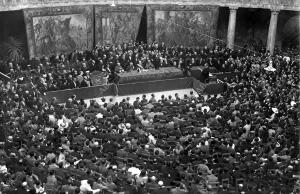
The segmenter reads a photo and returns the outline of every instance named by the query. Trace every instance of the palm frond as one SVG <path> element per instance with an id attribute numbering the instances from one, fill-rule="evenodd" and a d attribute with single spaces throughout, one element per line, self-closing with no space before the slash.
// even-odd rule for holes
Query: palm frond
<path id="1" fill-rule="evenodd" d="M 25 45 L 22 41 L 17 39 L 13 37 L 9 37 L 8 40 L 3 43 L 1 47 L 2 48 L 4 57 L 8 60 L 17 61 L 21 60 L 24 56 L 24 51 L 25 51 L 24 47 Z"/>

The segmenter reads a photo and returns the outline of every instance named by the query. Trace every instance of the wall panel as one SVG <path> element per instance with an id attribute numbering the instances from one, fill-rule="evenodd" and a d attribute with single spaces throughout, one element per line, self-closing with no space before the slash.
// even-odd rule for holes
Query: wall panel
<path id="1" fill-rule="evenodd" d="M 95 6 L 95 30 L 96 36 L 95 34 L 97 44 L 119 44 L 125 42 L 135 41 L 138 31 L 141 17 L 143 8 L 143 6 L 125 5 L 120 5 L 116 7 L 106 6 Z"/>
<path id="2" fill-rule="evenodd" d="M 93 20 L 92 6 L 72 6 L 70 7 L 55 7 L 32 9 L 25 9 L 24 14 L 26 29 L 28 45 L 29 55 L 30 57 L 41 56 L 48 56 L 53 54 L 57 54 L 61 53 L 70 52 L 74 50 L 82 50 L 91 49 L 93 45 L 93 33 L 92 18 Z"/>
<path id="3" fill-rule="evenodd" d="M 148 5 L 148 38 L 150 42 L 153 41 L 165 42 L 169 46 L 175 46 L 179 45 L 190 46 L 203 46 L 208 44 L 213 41 L 210 36 L 215 38 L 216 34 L 218 15 L 218 6 L 190 6 L 168 5 Z"/>

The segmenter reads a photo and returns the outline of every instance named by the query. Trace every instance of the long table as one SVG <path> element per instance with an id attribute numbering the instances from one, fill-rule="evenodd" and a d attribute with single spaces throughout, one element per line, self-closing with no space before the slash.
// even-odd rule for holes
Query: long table
<path id="1" fill-rule="evenodd" d="M 221 84 L 211 80 L 209 84 L 200 83 L 197 78 L 197 75 L 201 74 L 201 67 L 195 67 L 191 73 L 197 74 L 191 77 L 184 77 L 183 72 L 179 69 L 172 67 L 167 67 L 156 70 L 152 70 L 140 72 L 133 71 L 133 72 L 119 74 L 120 78 L 119 84 L 97 85 L 97 86 L 82 88 L 71 89 L 56 91 L 47 92 L 43 100 L 50 101 L 54 96 L 60 104 L 64 102 L 75 93 L 78 99 L 87 99 L 98 98 L 103 96 L 130 95 L 142 93 L 148 93 L 165 91 L 170 90 L 193 88 L 197 90 L 201 89 L 201 93 L 210 94 L 216 94 L 224 92 L 226 89 L 225 84 Z M 235 73 L 228 73 L 223 75 L 223 73 L 216 73 L 214 77 L 231 76 L 235 76 Z"/>
<path id="2" fill-rule="evenodd" d="M 125 72 L 118 74 L 119 78 L 119 82 L 120 84 L 129 83 L 140 82 L 147 81 L 162 80 L 169 79 L 180 78 L 184 77 L 183 73 L 181 70 L 174 67 L 165 67 L 157 70 L 155 69 L 150 69 L 145 71 L 137 72 L 138 71 Z"/>

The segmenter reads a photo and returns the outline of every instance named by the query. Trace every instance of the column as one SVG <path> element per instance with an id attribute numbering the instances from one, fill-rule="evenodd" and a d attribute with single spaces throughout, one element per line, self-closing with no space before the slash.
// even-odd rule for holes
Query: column
<path id="1" fill-rule="evenodd" d="M 227 47 L 231 49 L 235 48 L 234 47 L 235 30 L 236 24 L 236 15 L 238 7 L 229 7 L 230 11 L 229 20 L 228 28 L 227 39 Z"/>
<path id="2" fill-rule="evenodd" d="M 266 49 L 269 51 L 270 51 L 271 56 L 272 55 L 274 51 L 276 37 L 277 25 L 279 10 L 271 10 L 271 16 L 270 21 L 268 34 L 267 43 Z"/>

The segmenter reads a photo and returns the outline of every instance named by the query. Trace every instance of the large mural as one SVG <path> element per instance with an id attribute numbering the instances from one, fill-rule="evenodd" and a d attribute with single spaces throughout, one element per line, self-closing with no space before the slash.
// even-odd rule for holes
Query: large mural
<path id="1" fill-rule="evenodd" d="M 102 20 L 103 39 L 103 43 L 112 43 L 117 44 L 130 41 L 135 40 L 138 30 L 140 21 L 139 14 L 135 12 L 110 12 L 106 14 L 106 17 L 103 17 Z"/>
<path id="2" fill-rule="evenodd" d="M 209 36 L 211 35 L 212 25 L 214 16 L 212 11 L 166 11 L 156 10 L 154 15 L 155 23 L 155 40 L 160 42 L 164 42 L 170 46 L 174 45 L 195 46 L 201 46 L 207 44 L 210 40 Z"/>
<path id="3" fill-rule="evenodd" d="M 135 40 L 138 30 L 140 22 L 140 18 L 138 17 L 139 13 L 134 13 L 126 12 L 128 13 L 116 12 L 111 12 L 107 14 L 107 17 L 102 18 L 103 41 L 103 43 L 110 43 L 117 44 L 130 41 Z"/>
<path id="4" fill-rule="evenodd" d="M 74 50 L 83 50 L 87 49 L 87 18 L 82 14 L 72 14 L 68 15 L 45 16 L 39 17 L 33 17 L 33 28 L 35 41 L 36 51 L 36 55 L 40 56 L 43 55 L 51 55 L 49 54 L 68 52 Z"/>
<path id="5" fill-rule="evenodd" d="M 121 6 L 111 7 L 95 6 L 95 42 L 99 44 L 119 44 L 125 42 L 135 41 L 138 31 L 140 23 L 142 13 L 143 9 L 143 6 L 133 6 L 123 5 Z"/>

